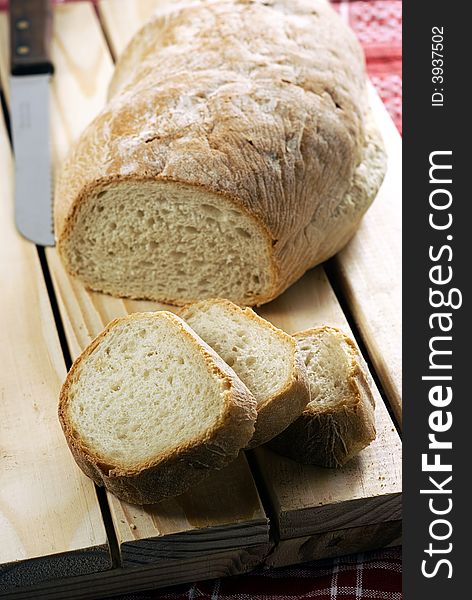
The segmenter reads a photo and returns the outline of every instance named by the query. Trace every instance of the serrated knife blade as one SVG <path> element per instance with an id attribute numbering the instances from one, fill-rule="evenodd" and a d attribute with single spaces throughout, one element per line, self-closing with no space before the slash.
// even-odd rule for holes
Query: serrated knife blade
<path id="1" fill-rule="evenodd" d="M 49 124 L 49 101 L 52 64 L 49 58 L 49 47 L 51 15 L 49 1 L 44 0 L 10 0 L 11 75 L 11 125 L 15 163 L 15 219 L 18 230 L 25 237 L 35 243 L 44 246 L 54 246 L 54 239 L 52 204 L 52 191 L 51 154 Z"/>

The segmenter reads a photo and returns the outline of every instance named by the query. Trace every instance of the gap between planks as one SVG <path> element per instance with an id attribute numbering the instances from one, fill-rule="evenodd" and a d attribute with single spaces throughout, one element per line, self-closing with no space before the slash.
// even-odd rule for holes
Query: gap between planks
<path id="1" fill-rule="evenodd" d="M 204 488 L 195 488 L 190 497 L 163 503 L 156 509 L 125 505 L 112 496 L 108 497 L 118 537 L 122 545 L 124 561 L 128 566 L 160 559 L 169 539 L 174 554 L 180 552 L 185 581 L 189 577 L 216 576 L 220 571 L 210 568 L 215 552 L 219 554 L 218 546 L 224 547 L 227 554 L 224 564 L 233 560 L 237 564 L 242 550 L 233 546 L 253 548 L 262 543 L 266 547 L 268 543 L 268 523 L 243 455 L 231 467 L 230 471 L 222 471 L 206 482 Z M 105 100 L 99 93 L 89 93 L 96 88 L 90 77 L 91 64 L 100 67 L 96 76 L 99 81 L 98 92 L 105 90 L 112 65 L 94 14 L 89 4 L 83 3 L 71 6 L 58 7 L 55 12 L 55 34 L 51 48 L 57 73 L 52 88 L 53 149 L 56 161 L 63 157 L 71 141 L 68 136 L 75 138 L 86 123 L 77 119 L 78 99 L 85 105 L 84 119 L 91 119 Z M 71 353 L 74 358 L 104 326 L 113 316 L 130 313 L 124 301 L 86 293 L 78 283 L 65 276 L 54 249 L 47 249 L 46 254 L 56 286 L 58 302 L 63 315 L 72 308 L 63 302 L 64 297 L 75 299 L 74 314 L 78 316 L 78 333 L 74 335 L 69 319 L 65 319 L 65 327 Z M 50 578 L 71 570 L 63 560 L 61 570 L 46 570 L 44 561 L 36 561 L 35 566 Z M 207 536 L 190 537 L 192 559 L 187 559 L 189 547 L 185 539 L 172 534 L 182 532 L 209 532 Z M 86 31 L 89 42 L 86 48 L 87 57 L 84 62 L 84 47 L 80 48 L 81 37 L 69 37 L 67 33 L 78 29 L 82 37 Z M 67 95 L 73 92 L 75 111 L 70 113 L 65 110 L 70 104 Z M 89 80 L 84 84 L 72 81 L 81 73 Z M 159 581 L 175 582 L 161 573 Z M 236 497 L 242 502 L 243 510 L 234 502 Z M 149 543 L 151 538 L 156 538 L 156 544 Z M 16 583 L 26 582 L 16 579 Z"/>
<path id="2" fill-rule="evenodd" d="M 376 420 L 377 436 L 373 443 L 342 468 L 334 470 L 300 464 L 278 455 L 263 446 L 255 450 L 254 455 L 258 465 L 260 476 L 274 504 L 280 538 L 285 539 L 357 525 L 366 525 L 401 518 L 401 443 L 397 432 L 378 390 L 374 384 L 372 388 L 376 403 Z M 323 324 L 335 326 L 352 335 L 350 328 L 322 267 L 309 272 L 276 300 L 258 310 L 261 315 L 288 333 L 293 333 Z"/>

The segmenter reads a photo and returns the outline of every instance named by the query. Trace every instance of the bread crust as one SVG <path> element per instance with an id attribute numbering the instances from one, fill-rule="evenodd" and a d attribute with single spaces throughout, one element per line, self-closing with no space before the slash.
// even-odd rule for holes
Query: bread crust
<path id="1" fill-rule="evenodd" d="M 219 196 L 257 223 L 270 257 L 268 284 L 250 299 L 230 298 L 236 302 L 260 305 L 278 296 L 308 269 L 338 252 L 350 239 L 381 184 L 385 170 L 385 154 L 366 99 L 363 55 L 356 38 L 323 0 L 224 0 L 217 2 L 205 1 L 151 21 L 136 35 L 117 63 L 109 104 L 85 131 L 64 167 L 57 183 L 55 217 L 58 250 L 69 271 L 75 274 L 67 257 L 78 209 L 102 187 L 122 181 L 160 181 L 171 185 L 197 187 Z M 120 288 L 97 284 L 90 287 L 121 296 L 130 296 L 125 281 Z M 145 298 L 180 304 L 190 299 L 157 295 L 151 288 Z M 189 106 L 179 109 L 182 97 Z"/>
<path id="2" fill-rule="evenodd" d="M 112 329 L 120 322 L 139 320 L 143 314 L 137 313 L 114 320 L 99 334 L 74 362 L 61 389 L 58 414 L 69 447 L 77 463 L 85 474 L 122 500 L 135 504 L 151 504 L 171 496 L 179 495 L 209 475 L 212 469 L 220 469 L 236 458 L 239 452 L 253 435 L 256 416 L 255 399 L 236 375 L 207 344 L 196 335 L 178 316 L 166 311 L 145 314 L 147 318 L 152 315 L 172 321 L 182 335 L 186 336 L 203 356 L 209 370 L 223 380 L 226 388 L 224 409 L 218 421 L 202 438 L 196 439 L 131 468 L 108 463 L 83 441 L 75 430 L 68 414 L 69 391 L 74 378 L 80 375 L 80 370 L 84 362 Z"/>
<path id="3" fill-rule="evenodd" d="M 297 347 L 294 338 L 261 317 L 248 307 L 239 307 L 227 299 L 209 299 L 185 306 L 179 310 L 179 314 L 184 320 L 190 317 L 193 311 L 203 309 L 216 303 L 232 311 L 240 311 L 246 318 L 271 331 L 278 337 L 290 345 L 293 350 L 290 375 L 283 388 L 278 393 L 273 395 L 262 404 L 256 407 L 257 413 L 254 435 L 248 444 L 247 449 L 254 448 L 267 442 L 285 429 L 300 416 L 310 400 L 310 390 L 306 368 L 301 357 L 297 351 Z"/>
<path id="4" fill-rule="evenodd" d="M 340 403 L 334 406 L 316 406 L 315 399 L 306 407 L 300 418 L 279 435 L 269 442 L 269 446 L 277 452 L 304 464 L 310 464 L 326 467 L 340 467 L 344 465 L 375 439 L 375 402 L 371 389 L 372 382 L 367 366 L 353 341 L 337 328 L 323 326 L 304 331 L 293 335 L 298 342 L 314 333 L 324 331 L 340 335 L 353 352 L 348 376 L 350 395 Z"/>
<path id="5" fill-rule="evenodd" d="M 283 390 L 266 401 L 262 406 L 258 407 L 257 412 L 258 413 L 254 435 L 247 446 L 247 449 L 252 449 L 266 443 L 284 430 L 292 423 L 298 419 L 303 412 L 310 400 L 310 390 L 308 382 L 308 378 L 304 363 L 296 352 L 290 378 L 287 382 Z"/>

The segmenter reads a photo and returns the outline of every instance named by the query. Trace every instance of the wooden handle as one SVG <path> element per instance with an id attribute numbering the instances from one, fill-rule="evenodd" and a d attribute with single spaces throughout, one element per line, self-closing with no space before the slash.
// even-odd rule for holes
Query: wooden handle
<path id="1" fill-rule="evenodd" d="M 10 33 L 11 55 L 11 71 L 12 75 L 32 74 L 53 73 L 53 67 L 49 54 L 52 25 L 52 14 L 49 0 L 10 0 Z"/>

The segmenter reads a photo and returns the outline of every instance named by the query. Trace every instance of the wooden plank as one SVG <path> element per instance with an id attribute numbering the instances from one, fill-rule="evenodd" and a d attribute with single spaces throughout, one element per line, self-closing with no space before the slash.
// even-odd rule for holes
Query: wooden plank
<path id="1" fill-rule="evenodd" d="M 281 458 L 267 449 L 260 449 L 255 453 L 262 477 L 276 513 L 281 536 L 287 538 L 299 535 L 303 532 L 325 531 L 328 526 L 337 529 L 347 525 L 381 523 L 376 528 L 381 530 L 383 521 L 400 517 L 401 467 L 401 455 L 400 442 L 387 411 L 376 389 L 378 438 L 375 443 L 341 471 L 336 472 L 298 465 L 287 459 Z M 349 332 L 348 325 L 322 270 L 318 269 L 306 275 L 301 281 L 278 300 L 260 309 L 259 313 L 291 333 L 321 323 L 331 323 Z M 161 4 L 148 1 L 120 4 L 116 11 L 117 3 L 110 0 L 103 0 L 100 6 L 103 21 L 115 55 L 119 55 L 133 34 L 141 24 L 137 15 L 149 17 Z"/>
<path id="2" fill-rule="evenodd" d="M 100 17 L 112 54 L 116 60 L 133 36 L 141 26 L 155 14 L 163 15 L 169 12 L 173 12 L 181 8 L 197 2 L 194 0 L 139 0 L 135 1 L 123 0 L 99 0 L 98 7 Z"/>
<path id="3" fill-rule="evenodd" d="M 116 60 L 136 32 L 158 9 L 162 10 L 183 3 L 178 0 L 141 0 L 134 2 L 125 0 L 118 3 L 114 0 L 99 0 L 98 7 L 100 18 L 112 53 Z"/>
<path id="4" fill-rule="evenodd" d="M 208 554 L 209 549 L 236 548 L 251 547 L 268 541 L 268 523 L 244 454 L 228 468 L 214 474 L 203 484 L 187 495 L 146 508 L 127 505 L 109 494 L 108 500 L 118 541 L 121 548 L 123 564 L 129 566 L 163 559 L 163 549 L 172 540 L 172 550 L 180 556 L 192 554 L 195 559 Z M 86 2 L 57 6 L 55 13 L 55 29 L 52 47 L 52 56 L 55 67 L 53 86 L 52 134 L 56 163 L 60 163 L 71 144 L 104 104 L 108 82 L 112 69 L 112 61 L 92 6 Z M 111 319 L 141 310 L 158 310 L 162 305 L 121 300 L 85 290 L 81 283 L 66 274 L 54 248 L 49 248 L 46 253 L 72 357 L 76 357 Z"/>
<path id="5" fill-rule="evenodd" d="M 60 387 L 66 373 L 64 360 L 36 248 L 17 234 L 13 217 L 13 162 L 2 114 L 0 114 L 0 266 L 2 291 L 0 298 L 0 363 L 2 367 L 0 415 L 0 589 L 42 581 L 59 576 L 66 570 L 71 574 L 96 572 L 111 567 L 104 526 L 93 483 L 77 468 L 66 446 L 57 417 L 57 401 Z M 1 32 L 5 32 L 5 15 L 0 15 Z M 5 46 L 5 39 L 1 38 L 1 53 Z"/>
<path id="6" fill-rule="evenodd" d="M 401 545 L 402 523 L 401 519 L 378 524 L 331 531 L 309 536 L 280 541 L 266 558 L 264 564 L 268 567 L 282 567 L 305 562 L 321 558 L 333 558 L 356 552 L 362 552 L 382 548 Z"/>
<path id="7" fill-rule="evenodd" d="M 329 469 L 299 464 L 264 447 L 255 450 L 254 455 L 263 481 L 273 505 L 280 537 L 286 539 L 349 527 L 379 523 L 401 518 L 401 442 L 378 390 L 374 385 L 373 390 L 376 402 L 376 418 L 377 436 L 375 441 L 341 469 Z M 322 324 L 334 325 L 348 333 L 352 333 L 322 267 L 318 267 L 310 272 L 277 299 L 259 310 L 260 314 L 289 333 L 299 331 Z"/>
<path id="8" fill-rule="evenodd" d="M 401 189 L 402 175 L 401 152 L 401 139 L 398 132 L 374 88 L 370 85 L 369 94 L 374 114 L 383 136 L 388 155 L 388 170 L 383 184 L 375 201 L 365 216 L 357 233 L 351 241 L 333 260 L 333 273 L 337 280 L 364 342 L 397 420 L 401 425 L 402 415 L 402 279 L 401 275 L 402 261 L 401 243 L 402 237 L 402 208 Z"/>
<path id="9" fill-rule="evenodd" d="M 113 72 L 113 64 L 99 23 L 95 16 L 94 8 L 90 2 L 77 2 L 74 7 L 64 6 L 57 6 L 54 11 L 53 37 L 51 51 L 54 63 L 55 73 L 52 83 L 51 120 L 53 156 L 56 167 L 64 158 L 70 148 L 71 140 L 75 139 L 105 104 L 107 86 Z"/>
<path id="10" fill-rule="evenodd" d="M 137 568 L 118 568 L 98 574 L 76 577 L 66 577 L 30 588 L 22 588 L 3 595 L 0 589 L 0 598 L 11 600 L 77 600 L 94 600 L 114 596 L 118 594 L 134 592 L 218 577 L 224 577 L 249 572 L 262 563 L 270 548 L 269 543 L 260 546 L 220 551 L 209 556 L 183 560 L 169 560 Z"/>

